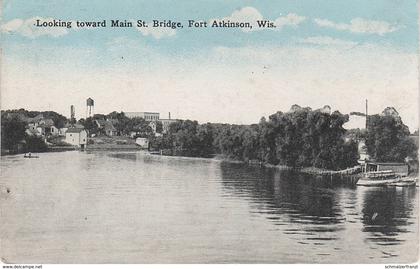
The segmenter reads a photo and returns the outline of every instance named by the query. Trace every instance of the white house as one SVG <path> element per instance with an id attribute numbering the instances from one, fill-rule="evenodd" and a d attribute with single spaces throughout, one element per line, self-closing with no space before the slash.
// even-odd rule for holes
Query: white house
<path id="1" fill-rule="evenodd" d="M 149 145 L 149 140 L 147 138 L 143 138 L 139 137 L 137 138 L 135 143 L 141 147 L 143 149 L 148 149 Z"/>
<path id="2" fill-rule="evenodd" d="M 59 129 L 58 130 L 58 135 L 61 136 L 65 137 L 65 135 L 66 133 L 69 128 L 82 128 L 83 130 L 84 126 L 80 124 L 75 123 L 73 124 L 66 123 L 68 124 L 65 124 L 65 126 Z"/>
<path id="3" fill-rule="evenodd" d="M 69 127 L 63 127 L 59 129 L 59 136 L 65 136 L 66 133 Z"/>
<path id="4" fill-rule="evenodd" d="M 87 144 L 87 133 L 85 129 L 81 128 L 68 128 L 66 132 L 66 135 L 65 142 L 69 144 L 77 146 L 83 148 L 85 148 Z"/>

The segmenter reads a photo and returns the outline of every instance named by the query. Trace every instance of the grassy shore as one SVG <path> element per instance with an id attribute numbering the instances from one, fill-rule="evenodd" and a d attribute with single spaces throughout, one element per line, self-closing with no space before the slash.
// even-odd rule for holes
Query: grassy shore
<path id="1" fill-rule="evenodd" d="M 140 150 L 140 148 L 135 142 L 135 140 L 129 137 L 125 137 L 121 136 L 115 137 L 100 136 L 98 137 L 89 138 L 88 144 L 86 148 L 88 150 Z"/>

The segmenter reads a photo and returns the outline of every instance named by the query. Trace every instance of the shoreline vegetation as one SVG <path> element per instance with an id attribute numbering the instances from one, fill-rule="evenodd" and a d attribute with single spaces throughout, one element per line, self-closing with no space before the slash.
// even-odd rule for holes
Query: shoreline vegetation
<path id="1" fill-rule="evenodd" d="M 352 174 L 357 172 L 361 140 L 365 145 L 366 153 L 375 160 L 385 162 L 406 162 L 407 158 L 413 162 L 417 162 L 417 146 L 410 137 L 410 132 L 394 108 L 387 108 L 380 114 L 366 116 L 367 128 L 346 130 L 343 126 L 349 120 L 349 116 L 338 111 L 332 112 L 329 106 L 314 110 L 294 104 L 288 112 L 279 111 L 271 115 L 267 119 L 263 117 L 258 124 L 243 125 L 212 123 L 200 124 L 196 121 L 186 120 L 174 120 L 164 132 L 160 125 L 153 131 L 149 122 L 142 118 L 127 118 L 123 112 L 113 112 L 107 115 L 96 114 L 92 117 L 78 120 L 68 119 L 58 113 L 50 111 L 45 112 L 27 111 L 23 109 L 2 111 L 1 131 L 2 155 L 13 153 L 73 150 L 77 148 L 67 144 L 56 137 L 45 137 L 45 139 L 27 134 L 27 123 L 22 119 L 46 113 L 53 121 L 55 125 L 60 127 L 69 124 L 80 124 L 90 133 L 86 150 L 139 150 L 139 146 L 134 142 L 137 137 L 148 138 L 148 150 L 163 155 L 174 156 L 214 158 L 229 162 L 245 163 L 267 167 L 276 167 L 280 169 L 291 169 L 317 175 Z M 94 123 L 98 120 L 113 121 L 117 135 L 109 137 Z M 418 136 L 418 130 L 414 133 Z M 130 137 L 134 132 L 135 136 Z"/>

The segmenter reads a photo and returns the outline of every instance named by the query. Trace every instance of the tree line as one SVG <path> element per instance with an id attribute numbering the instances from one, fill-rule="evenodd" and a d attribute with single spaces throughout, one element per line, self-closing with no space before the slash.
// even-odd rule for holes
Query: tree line
<path id="1" fill-rule="evenodd" d="M 1 114 L 1 149 L 2 155 L 7 149 L 9 153 L 30 152 L 43 152 L 47 150 L 47 145 L 41 137 L 31 136 L 26 134 L 26 122 L 22 120 L 20 116 L 15 112 L 9 113 L 2 111 Z"/>
<path id="2" fill-rule="evenodd" d="M 151 138 L 154 134 L 154 130 L 150 126 L 150 122 L 141 117 L 128 118 L 124 112 L 118 112 L 114 111 L 106 115 L 104 114 L 96 114 L 91 117 L 79 119 L 78 123 L 84 126 L 85 129 L 91 134 L 105 134 L 103 129 L 102 131 L 96 122 L 97 120 L 106 121 L 106 120 L 110 121 L 116 130 L 118 135 L 130 135 L 131 132 L 135 132 L 137 136 Z M 156 132 L 161 134 L 162 130 L 162 122 L 156 122 Z"/>
<path id="3" fill-rule="evenodd" d="M 308 107 L 304 108 L 294 105 L 289 112 L 277 112 L 271 115 L 267 119 L 262 118 L 258 124 L 244 125 L 209 123 L 200 124 L 196 121 L 186 120 L 179 120 L 171 124 L 167 132 L 161 136 L 156 136 L 147 121 L 141 118 L 135 118 L 131 119 L 125 116 L 123 112 L 113 112 L 107 115 L 98 114 L 86 119 L 80 119 L 79 122 L 88 130 L 89 134 L 102 133 L 95 121 L 108 119 L 112 121 L 119 135 L 128 135 L 134 131 L 137 136 L 150 138 L 150 150 L 158 150 L 168 155 L 199 157 L 212 157 L 219 154 L 225 158 L 242 161 L 254 161 L 266 164 L 277 165 L 284 165 L 292 167 L 314 167 L 337 170 L 357 165 L 358 156 L 358 142 L 363 140 L 372 159 L 385 162 L 403 162 L 406 158 L 417 159 L 417 147 L 410 135 L 409 129 L 402 121 L 395 109 L 388 108 L 381 114 L 367 116 L 368 123 L 366 130 L 355 129 L 351 130 L 344 129 L 343 125 L 349 120 L 349 116 L 336 111 L 331 113 L 322 109 L 314 110 Z M 21 116 L 28 117 L 33 117 L 42 112 L 22 110 L 1 111 L 1 136 L 2 150 L 7 149 L 11 152 L 16 151 L 19 145 L 23 146 L 25 151 L 44 151 L 48 148 L 42 139 L 25 134 L 26 125 Z M 57 126 L 64 126 L 69 120 L 55 112 L 43 112 L 44 117 L 51 117 Z M 156 132 L 162 132 L 162 125 L 158 124 Z"/>
<path id="4" fill-rule="evenodd" d="M 153 150 L 162 150 L 163 154 L 180 156 L 203 157 L 209 157 L 219 154 L 226 158 L 242 161 L 255 161 L 266 164 L 277 165 L 285 165 L 291 167 L 313 167 L 336 170 L 355 166 L 359 157 L 358 150 L 358 141 L 365 140 L 370 155 L 377 161 L 395 161 L 402 162 L 406 156 L 416 156 L 416 146 L 409 137 L 408 127 L 403 124 L 399 116 L 391 115 L 373 115 L 369 117 L 367 130 L 352 130 L 348 131 L 342 127 L 349 120 L 349 116 L 336 111 L 331 113 L 323 110 L 315 110 L 293 106 L 289 112 L 278 112 L 268 117 L 268 119 L 262 118 L 258 124 L 244 125 L 206 123 L 201 125 L 196 121 L 179 121 L 170 125 L 168 133 L 160 137 L 152 138 L 150 143 Z"/>

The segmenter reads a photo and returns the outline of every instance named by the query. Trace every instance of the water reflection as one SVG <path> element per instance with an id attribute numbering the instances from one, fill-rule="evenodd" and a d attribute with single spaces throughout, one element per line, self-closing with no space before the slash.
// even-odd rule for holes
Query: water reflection
<path id="1" fill-rule="evenodd" d="M 335 180 L 322 179 L 287 171 L 281 171 L 274 169 L 244 166 L 239 164 L 221 163 L 222 180 L 226 196 L 234 195 L 250 202 L 253 214 L 264 215 L 266 219 L 277 226 L 281 226 L 280 230 L 287 235 L 300 235 L 296 239 L 302 244 L 323 245 L 327 242 L 341 240 L 343 236 L 354 234 L 355 238 L 361 234 L 360 240 L 372 250 L 381 254 L 381 258 L 395 257 L 400 255 L 404 256 L 400 248 L 384 248 L 384 246 L 393 246 L 405 244 L 408 239 L 412 247 L 417 248 L 417 233 L 417 225 L 416 188 L 398 188 L 392 187 L 386 188 L 358 187 L 342 184 Z M 342 248 L 337 246 L 336 251 Z"/>
<path id="2" fill-rule="evenodd" d="M 252 204 L 252 213 L 257 214 L 263 214 L 269 221 L 278 226 L 290 226 L 281 229 L 284 234 L 291 235 L 304 235 L 299 238 L 302 244 L 307 244 L 311 242 L 316 245 L 322 245 L 329 240 L 339 240 L 337 231 L 344 229 L 342 223 L 346 220 L 340 205 L 340 200 L 335 191 L 329 187 L 329 183 L 324 180 L 312 181 L 305 175 L 299 174 L 289 171 L 280 171 L 275 169 L 251 167 L 242 165 L 223 163 L 221 165 L 222 177 L 227 196 L 236 195 L 250 200 Z"/>
<path id="3" fill-rule="evenodd" d="M 248 263 L 366 263 L 412 262 L 417 259 L 418 239 L 418 194 L 416 188 L 363 188 L 342 184 L 337 179 L 312 177 L 287 171 L 220 162 L 207 159 L 183 158 L 150 155 L 139 152 L 72 152 L 40 154 L 40 159 L 26 159 L 14 156 L 1 157 L 0 193 L 2 217 L 8 220 L 0 225 L 0 233 L 7 248 L 2 255 L 12 262 L 37 263 L 81 262 L 86 263 L 126 262 L 131 263 Z"/>
<path id="4" fill-rule="evenodd" d="M 363 191 L 363 198 L 362 221 L 364 225 L 363 232 L 367 232 L 371 235 L 367 237 L 367 240 L 381 246 L 388 245 L 394 245 L 403 244 L 405 240 L 401 238 L 401 233 L 405 233 L 409 232 L 408 226 L 415 224 L 413 218 L 413 212 L 415 200 L 416 188 L 365 188 Z"/>

